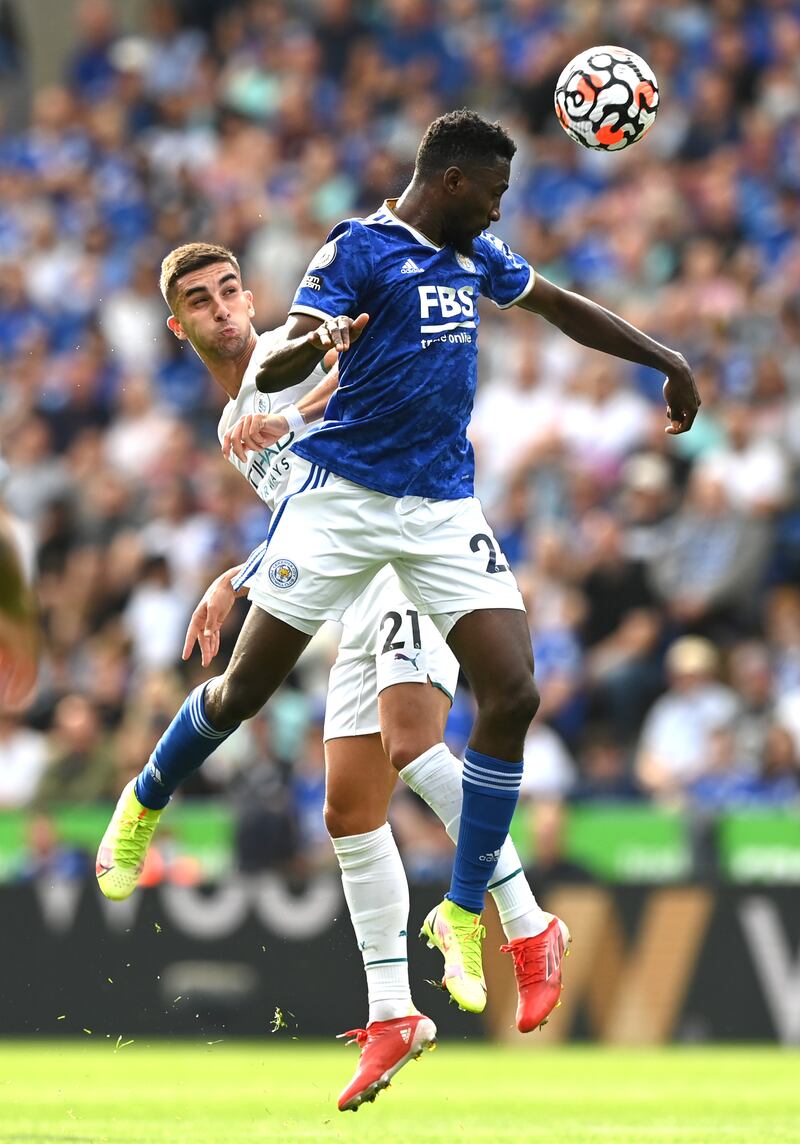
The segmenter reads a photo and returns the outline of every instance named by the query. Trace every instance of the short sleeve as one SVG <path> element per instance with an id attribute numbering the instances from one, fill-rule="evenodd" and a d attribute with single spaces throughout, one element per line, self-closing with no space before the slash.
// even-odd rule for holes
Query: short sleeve
<path id="1" fill-rule="evenodd" d="M 330 233 L 325 243 L 311 261 L 290 307 L 290 313 L 308 314 L 324 319 L 344 314 L 355 319 L 364 308 L 363 301 L 372 272 L 372 250 L 366 228 L 357 220 L 349 220 L 337 225 Z"/>
<path id="2" fill-rule="evenodd" d="M 482 292 L 501 308 L 507 308 L 520 300 L 534 284 L 535 272 L 525 259 L 513 252 L 506 243 L 490 232 L 484 232 L 478 240 L 485 260 L 485 274 Z"/>

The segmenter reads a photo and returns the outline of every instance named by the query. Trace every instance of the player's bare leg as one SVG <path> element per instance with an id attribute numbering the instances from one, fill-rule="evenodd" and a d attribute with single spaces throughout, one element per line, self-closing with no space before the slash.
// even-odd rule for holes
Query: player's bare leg
<path id="1" fill-rule="evenodd" d="M 311 636 L 287 624 L 258 607 L 251 606 L 225 674 L 195 688 L 160 739 L 143 771 L 124 788 L 97 852 L 96 873 L 102 893 L 115 900 L 127 898 L 138 884 L 148 849 L 162 813 L 176 788 L 246 719 L 256 714 L 292 669 Z"/>
<path id="2" fill-rule="evenodd" d="M 408 885 L 400 856 L 387 819 L 388 804 L 398 776 L 384 754 L 379 733 L 330 739 L 326 743 L 326 794 L 325 819 L 341 868 L 344 891 L 366 972 L 369 998 L 369 1018 L 365 1029 L 354 1029 L 342 1035 L 362 1050 L 355 1074 L 337 1101 L 340 1111 L 357 1110 L 362 1103 L 371 1102 L 405 1064 L 435 1044 L 436 1029 L 432 1021 L 415 1009 L 409 988 L 407 958 Z"/>

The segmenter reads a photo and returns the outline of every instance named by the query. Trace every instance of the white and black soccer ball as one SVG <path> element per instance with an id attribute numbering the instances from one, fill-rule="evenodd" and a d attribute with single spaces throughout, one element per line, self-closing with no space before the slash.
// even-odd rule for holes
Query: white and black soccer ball
<path id="1" fill-rule="evenodd" d="M 640 140 L 654 124 L 659 105 L 659 88 L 653 71 L 642 58 L 625 48 L 606 45 L 591 48 L 572 58 L 559 77 L 555 91 L 555 110 L 560 123 L 569 136 L 584 147 L 608 151 L 621 150 Z"/>

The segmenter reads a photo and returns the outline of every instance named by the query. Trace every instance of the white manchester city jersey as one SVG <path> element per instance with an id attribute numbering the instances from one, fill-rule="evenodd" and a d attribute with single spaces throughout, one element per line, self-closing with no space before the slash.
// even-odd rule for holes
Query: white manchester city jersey
<path id="1" fill-rule="evenodd" d="M 277 414 L 290 405 L 295 403 L 325 378 L 326 372 L 320 363 L 304 381 L 277 393 L 260 393 L 256 386 L 255 379 L 274 331 L 268 331 L 259 336 L 246 370 L 237 397 L 229 400 L 224 409 L 218 425 L 218 437 L 221 445 L 227 431 L 243 416 L 250 414 Z M 228 459 L 248 481 L 261 499 L 272 509 L 271 495 L 280 477 L 288 470 L 289 460 L 285 455 L 286 450 L 304 434 L 304 430 L 288 433 L 278 441 L 260 452 L 248 451 L 246 461 L 242 461 L 231 451 Z"/>

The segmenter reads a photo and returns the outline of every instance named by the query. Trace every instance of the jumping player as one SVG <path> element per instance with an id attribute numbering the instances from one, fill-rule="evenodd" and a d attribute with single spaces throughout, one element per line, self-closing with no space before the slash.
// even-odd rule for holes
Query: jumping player
<path id="1" fill-rule="evenodd" d="M 498 220 L 516 146 L 502 127 L 465 110 L 444 115 L 430 125 L 419 147 L 413 180 L 397 201 L 389 200 L 374 215 L 338 224 L 307 270 L 280 338 L 273 342 L 256 381 L 262 391 L 278 391 L 304 375 L 331 346 L 341 352 L 339 386 L 322 423 L 292 448 L 297 457 L 285 493 L 293 502 L 270 539 L 269 551 L 255 577 L 249 598 L 277 619 L 310 633 L 324 616 L 336 616 L 376 564 L 390 559 L 410 600 L 436 622 L 465 671 L 479 706 L 463 768 L 463 807 L 450 893 L 426 918 L 422 934 L 443 953 L 450 992 L 478 1003 L 482 987 L 479 960 L 482 900 L 516 803 L 524 736 L 539 701 L 533 686 L 529 633 L 513 578 L 473 495 L 473 457 L 466 433 L 476 383 L 478 296 L 483 293 L 502 308 L 515 305 L 543 317 L 581 344 L 664 371 L 669 434 L 690 429 L 700 403 L 692 373 L 682 355 L 661 345 L 600 305 L 548 282 L 486 229 Z M 247 667 L 237 670 L 234 690 L 246 691 Z M 228 710 L 227 686 L 221 686 L 213 701 Z"/>
<path id="2" fill-rule="evenodd" d="M 284 334 L 269 350 L 257 381 L 261 390 L 283 390 L 303 379 L 331 347 L 341 352 L 340 383 L 329 419 L 294 447 L 291 468 L 275 489 L 276 513 L 250 591 L 251 607 L 226 672 L 191 695 L 161 739 L 136 786 L 143 805 L 168 795 L 188 769 L 198 766 L 241 721 L 256 713 L 288 673 L 324 619 L 339 619 L 381 568 L 392 562 L 408 597 L 420 612 L 433 616 L 469 678 L 479 708 L 463 771 L 463 802 L 451 892 L 427 917 L 422 932 L 444 953 L 447 988 L 464 1007 L 480 1010 L 485 1002 L 480 950 L 483 897 L 507 834 L 521 779 L 523 739 L 538 704 L 528 628 L 520 593 L 472 492 L 472 454 L 465 435 L 476 381 L 477 296 L 482 292 L 501 306 L 519 304 L 542 315 L 583 344 L 664 370 L 670 433 L 688 430 L 700 405 L 691 372 L 681 355 L 660 345 L 600 306 L 535 277 L 528 264 L 483 230 L 498 219 L 515 147 L 505 130 L 463 110 L 434 121 L 420 145 L 414 179 L 400 200 L 365 220 L 354 220 L 337 227 L 312 264 L 296 296 Z"/>
<path id="3" fill-rule="evenodd" d="M 404 780 L 434 808 L 453 838 L 457 835 L 462 794 L 459 767 L 442 740 L 444 724 L 457 677 L 458 665 L 430 619 L 419 615 L 403 595 L 392 570 L 384 569 L 345 615 L 342 640 L 330 682 L 325 725 L 327 785 L 326 821 L 341 866 L 346 895 L 366 969 L 370 1006 L 367 1030 L 353 1030 L 363 1049 L 356 1076 L 339 1098 L 340 1108 L 357 1108 L 419 1050 L 422 1036 L 432 1037 L 431 1023 L 413 1007 L 408 979 L 405 931 L 408 918 L 408 886 L 386 816 L 397 773 L 385 757 L 379 731 Z M 180 338 L 189 340 L 229 398 L 218 427 L 225 454 L 269 506 L 271 490 L 286 465 L 285 450 L 320 412 L 336 383 L 335 369 L 315 385 L 319 373 L 273 401 L 257 392 L 255 374 L 272 334 L 257 339 L 251 325 L 252 299 L 242 288 L 237 261 L 227 249 L 198 242 L 175 250 L 164 261 L 162 281 L 172 309 L 170 328 Z M 506 840 L 497 868 L 493 891 L 514 960 L 519 992 L 518 1026 L 524 1033 L 541 1024 L 558 1000 L 566 927 L 540 910 L 526 882 L 513 844 Z M 220 627 L 237 594 L 246 591 L 246 563 L 215 579 L 194 612 L 187 635 L 184 659 L 198 641 L 204 666 L 218 652 Z M 116 843 L 120 844 L 119 822 L 133 823 L 141 860 L 160 813 L 139 804 L 132 783 L 120 799 Z M 98 875 L 102 891 L 114 897 L 127 897 L 137 883 L 137 871 L 111 864 L 104 853 L 113 845 L 105 838 L 99 854 Z"/>

